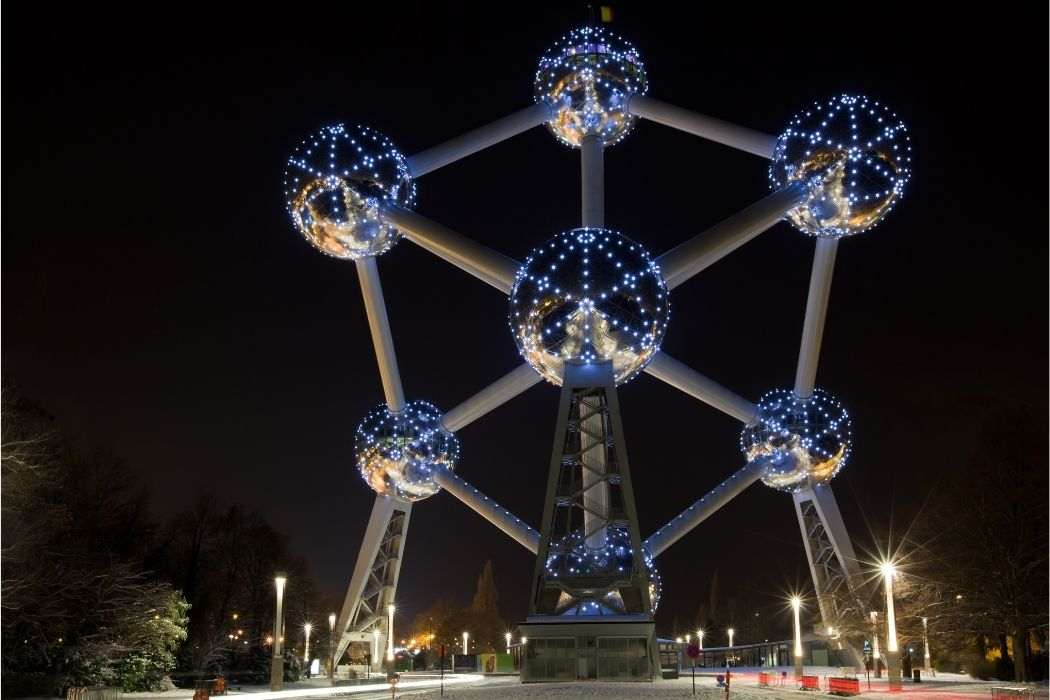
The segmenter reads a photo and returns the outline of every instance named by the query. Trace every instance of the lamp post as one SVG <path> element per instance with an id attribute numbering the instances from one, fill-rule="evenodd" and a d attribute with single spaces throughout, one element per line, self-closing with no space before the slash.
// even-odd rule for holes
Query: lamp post
<path id="1" fill-rule="evenodd" d="M 373 668 L 378 668 L 380 658 L 379 645 L 379 640 L 380 632 L 378 626 L 373 629 L 373 651 L 372 651 L 370 667 Z"/>
<path id="2" fill-rule="evenodd" d="M 702 651 L 703 647 L 704 632 L 702 628 L 697 630 L 698 647 Z"/>
<path id="3" fill-rule="evenodd" d="M 922 620 L 923 630 L 924 662 L 924 669 L 928 674 L 931 669 L 931 660 L 928 641 L 927 618 L 923 616 Z"/>
<path id="4" fill-rule="evenodd" d="M 733 647 L 734 632 L 734 628 L 731 627 L 727 629 L 728 637 L 728 643 L 729 649 Z"/>
<path id="5" fill-rule="evenodd" d="M 893 578 L 896 574 L 896 567 L 889 561 L 881 563 L 880 569 L 884 579 L 886 603 L 886 656 L 887 674 L 890 691 L 901 689 L 901 662 L 896 630 L 892 583 Z"/>
<path id="6" fill-rule="evenodd" d="M 313 627 L 312 623 L 308 622 L 303 625 L 305 639 L 304 650 L 304 663 L 307 668 L 307 674 L 309 677 L 310 651 L 310 636 Z"/>
<path id="7" fill-rule="evenodd" d="M 511 651 L 511 646 L 512 634 L 509 632 L 505 633 L 506 647 L 506 651 L 509 655 Z"/>
<path id="8" fill-rule="evenodd" d="M 877 611 L 870 611 L 870 617 L 873 628 L 872 656 L 875 675 L 876 678 L 881 678 L 881 656 L 878 635 L 878 615 Z"/>
<path id="9" fill-rule="evenodd" d="M 334 636 L 335 625 L 337 618 L 336 613 L 332 612 L 328 617 L 330 632 L 328 643 L 329 647 L 329 677 L 334 683 L 335 675 L 335 659 L 334 655 L 335 651 Z"/>
<path id="10" fill-rule="evenodd" d="M 462 633 L 463 647 L 463 655 L 468 655 L 468 643 L 469 633 L 465 631 Z"/>
<path id="11" fill-rule="evenodd" d="M 796 679 L 804 675 L 803 652 L 801 637 L 800 615 L 801 599 L 798 595 L 791 597 L 791 604 L 793 611 L 794 644 L 793 649 L 793 657 Z"/>
<path id="12" fill-rule="evenodd" d="M 387 605 L 388 622 L 387 627 L 387 646 L 386 659 L 388 663 L 393 664 L 394 658 L 394 645 L 393 641 L 394 637 L 394 628 L 393 623 L 394 619 L 395 605 L 391 603 Z"/>
<path id="13" fill-rule="evenodd" d="M 273 654 L 271 664 L 271 670 L 270 687 L 272 691 L 282 690 L 283 684 L 283 596 L 288 576 L 283 572 L 276 572 L 274 578 L 276 597 L 276 608 L 274 624 L 274 633 Z"/>

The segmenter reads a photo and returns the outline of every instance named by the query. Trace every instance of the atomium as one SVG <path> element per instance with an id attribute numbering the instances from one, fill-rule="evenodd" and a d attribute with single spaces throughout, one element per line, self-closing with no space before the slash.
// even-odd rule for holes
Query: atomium
<path id="1" fill-rule="evenodd" d="M 851 422 L 848 414 L 839 402 L 821 389 L 816 389 L 809 398 L 800 398 L 790 389 L 777 389 L 766 393 L 758 403 L 758 422 L 744 428 L 740 437 L 741 448 L 750 464 L 759 460 L 764 466 L 761 479 L 766 485 L 783 491 L 794 492 L 814 485 L 827 483 L 845 466 L 851 451 Z"/>
<path id="2" fill-rule="evenodd" d="M 580 228 L 559 234 L 534 250 L 518 272 L 509 300 L 509 322 L 519 351 L 525 360 L 550 383 L 561 385 L 565 361 L 592 362 L 611 361 L 617 385 L 627 381 L 642 371 L 658 348 L 665 332 L 669 314 L 668 292 L 660 270 L 643 246 L 614 231 L 596 228 Z"/>
<path id="3" fill-rule="evenodd" d="M 378 494 L 392 496 L 410 502 L 422 500 L 437 493 L 440 489 L 433 476 L 437 469 L 454 470 L 459 454 L 459 443 L 457 438 L 443 429 L 441 425 L 442 414 L 430 403 L 418 400 L 407 403 L 402 410 L 394 413 L 384 404 L 371 411 L 360 423 L 355 434 L 355 457 L 359 472 L 366 483 Z"/>
<path id="4" fill-rule="evenodd" d="M 534 82 L 534 99 L 549 104 L 554 114 L 547 126 L 559 140 L 570 146 L 579 147 L 586 136 L 597 136 L 604 145 L 611 145 L 624 138 L 636 120 L 627 110 L 627 103 L 631 95 L 645 93 L 647 89 L 645 70 L 638 51 L 629 43 L 602 27 L 584 27 L 572 31 L 552 46 L 541 58 Z"/>
<path id="5" fill-rule="evenodd" d="M 568 579 L 579 578 L 616 580 L 629 577 L 634 565 L 634 553 L 628 528 L 620 526 L 610 526 L 606 531 L 605 545 L 598 547 L 588 546 L 582 532 L 575 531 L 551 543 L 546 563 L 547 573 L 555 579 Z M 615 591 L 589 600 L 578 600 L 575 604 L 581 608 L 574 614 L 583 615 L 623 612 L 623 602 Z M 653 614 L 656 611 L 662 591 L 662 580 L 651 555 L 643 547 L 643 556 Z"/>
<path id="6" fill-rule="evenodd" d="M 352 260 L 368 256 L 377 256 L 389 250 L 398 240 L 397 229 L 384 220 L 382 208 L 387 205 L 410 207 L 415 201 L 415 188 L 405 158 L 384 135 L 366 127 L 337 124 L 325 127 L 303 140 L 289 158 L 284 178 L 286 205 L 295 226 L 305 238 L 319 250 L 334 257 Z"/>
<path id="7" fill-rule="evenodd" d="M 775 190 L 794 182 L 804 182 L 808 191 L 807 200 L 787 214 L 795 227 L 807 234 L 825 237 L 843 237 L 870 229 L 883 219 L 901 197 L 911 174 L 911 145 L 905 124 L 884 105 L 863 96 L 842 95 L 816 104 L 795 115 L 779 138 L 768 170 L 770 187 Z"/>

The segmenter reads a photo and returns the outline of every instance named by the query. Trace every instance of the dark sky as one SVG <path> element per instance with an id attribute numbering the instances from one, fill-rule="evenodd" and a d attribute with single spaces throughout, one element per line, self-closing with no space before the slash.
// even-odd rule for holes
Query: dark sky
<path id="1" fill-rule="evenodd" d="M 359 121 L 382 130 L 409 155 L 529 104 L 536 61 L 543 48 L 586 17 L 581 4 L 498 3 L 444 10 L 443 3 L 341 3 L 339 10 L 304 4 L 219 17 L 213 7 L 156 6 L 169 14 L 110 12 L 97 3 L 82 14 L 61 13 L 41 3 L 25 17 L 6 12 L 4 66 L 3 373 L 87 445 L 112 447 L 150 484 L 158 516 L 178 512 L 202 488 L 264 511 L 308 560 L 326 590 L 338 593 L 348 579 L 373 498 L 352 466 L 353 430 L 382 395 L 354 265 L 317 254 L 293 229 L 280 199 L 283 162 L 299 137 L 331 120 Z M 739 15 L 645 3 L 618 7 L 614 29 L 636 43 L 648 66 L 651 96 L 775 134 L 799 106 L 841 91 L 863 92 L 891 104 L 909 124 L 917 158 L 906 198 L 879 228 L 843 242 L 839 250 L 818 383 L 842 399 L 854 416 L 854 457 L 833 484 L 848 525 L 862 550 L 870 549 L 866 524 L 906 523 L 937 479 L 969 456 L 974 427 L 993 396 L 1046 405 L 1046 18 L 957 8 L 932 17 L 870 3 L 741 7 Z M 792 383 L 814 241 L 781 224 L 676 290 L 664 350 L 750 399 Z M 494 290 L 404 240 L 379 261 L 406 394 L 449 409 L 521 362 L 505 323 L 506 300 Z M 765 165 L 758 158 L 643 122 L 629 138 L 606 152 L 607 223 L 659 253 L 766 195 Z M 540 128 L 420 179 L 418 211 L 513 257 L 579 221 L 578 155 Z M 716 568 L 724 591 L 763 605 L 808 576 L 790 497 L 757 485 L 658 559 L 666 587 L 660 628 L 691 618 Z M 643 537 L 741 465 L 736 422 L 643 374 L 620 391 Z M 524 616 L 532 556 L 445 493 L 416 506 L 401 576 L 400 605 L 409 615 L 442 594 L 467 602 L 484 559 L 493 558 L 505 616 Z M 544 383 L 462 431 L 461 475 L 531 523 L 538 524 L 555 417 L 557 390 Z"/>

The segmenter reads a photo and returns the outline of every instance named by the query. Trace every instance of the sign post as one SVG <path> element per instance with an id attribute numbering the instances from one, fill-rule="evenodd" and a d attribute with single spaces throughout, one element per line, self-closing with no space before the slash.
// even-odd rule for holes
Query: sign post
<path id="1" fill-rule="evenodd" d="M 698 644 L 691 642 L 687 648 L 687 654 L 692 661 L 692 694 L 696 695 L 695 680 L 695 674 L 696 660 L 699 656 L 700 650 Z"/>
<path id="2" fill-rule="evenodd" d="M 443 642 L 440 646 L 440 660 L 439 664 L 440 668 L 440 696 L 443 697 L 444 664 L 445 658 L 445 645 Z"/>

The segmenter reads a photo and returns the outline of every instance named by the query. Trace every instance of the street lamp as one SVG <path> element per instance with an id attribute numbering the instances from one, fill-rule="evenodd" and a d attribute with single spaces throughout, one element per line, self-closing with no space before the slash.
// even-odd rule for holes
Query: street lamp
<path id="1" fill-rule="evenodd" d="M 881 678 L 881 671 L 880 662 L 881 656 L 879 644 L 878 623 L 878 614 L 876 610 L 869 613 L 873 629 L 872 655 L 875 678 Z"/>
<path id="2" fill-rule="evenodd" d="M 728 645 L 731 649 L 733 647 L 734 629 L 729 627 L 727 631 L 728 635 L 728 639 L 729 641 Z"/>
<path id="3" fill-rule="evenodd" d="M 928 641 L 927 618 L 923 616 L 922 620 L 923 630 L 924 662 L 924 670 L 928 673 L 931 669 L 931 660 Z"/>
<path id="4" fill-rule="evenodd" d="M 393 625 L 395 606 L 393 603 L 387 605 L 388 620 L 387 637 L 387 651 L 386 658 L 388 662 L 394 662 L 394 648 L 393 641 L 394 629 Z"/>
<path id="5" fill-rule="evenodd" d="M 796 677 L 800 677 L 804 675 L 803 662 L 803 649 L 801 639 L 800 612 L 802 602 L 800 596 L 796 595 L 791 597 L 791 604 L 793 611 L 794 645 L 793 654 Z"/>
<path id="6" fill-rule="evenodd" d="M 305 637 L 304 662 L 309 669 L 310 656 L 309 652 L 310 636 L 313 626 L 311 622 L 307 622 L 303 625 Z"/>
<path id="7" fill-rule="evenodd" d="M 380 632 L 378 626 L 373 629 L 373 643 L 372 664 L 373 666 L 377 665 L 380 657 L 379 652 L 379 640 Z"/>
<path id="8" fill-rule="evenodd" d="M 463 647 L 463 655 L 468 655 L 468 643 L 469 633 L 465 631 L 462 633 Z"/>
<path id="9" fill-rule="evenodd" d="M 901 674 L 900 655 L 896 631 L 892 581 L 897 572 L 895 565 L 889 561 L 883 561 L 879 567 L 884 580 L 886 603 L 886 659 L 889 685 L 891 690 L 899 690 L 901 686 Z"/>
<path id="10" fill-rule="evenodd" d="M 686 634 L 685 637 L 685 643 L 688 645 L 692 644 L 691 643 L 691 636 L 690 634 Z"/>
<path id="11" fill-rule="evenodd" d="M 335 673 L 335 652 L 334 633 L 337 616 L 333 611 L 328 617 L 330 630 L 329 641 L 329 678 L 334 681 Z"/>
<path id="12" fill-rule="evenodd" d="M 702 628 L 697 630 L 698 648 L 702 650 L 703 646 L 704 632 Z"/>
<path id="13" fill-rule="evenodd" d="M 288 576 L 283 572 L 276 572 L 274 578 L 276 597 L 276 608 L 274 624 L 274 638 L 270 685 L 272 691 L 280 690 L 283 685 L 283 596 Z"/>
<path id="14" fill-rule="evenodd" d="M 510 654 L 511 646 L 512 634 L 509 632 L 505 633 L 506 646 L 507 654 Z"/>

